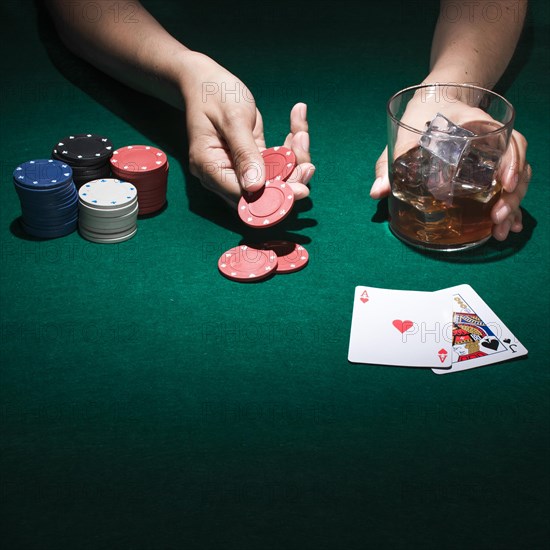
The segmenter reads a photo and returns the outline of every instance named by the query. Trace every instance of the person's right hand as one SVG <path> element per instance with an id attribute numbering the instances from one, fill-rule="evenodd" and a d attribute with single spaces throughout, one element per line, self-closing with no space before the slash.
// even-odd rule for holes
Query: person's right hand
<path id="1" fill-rule="evenodd" d="M 266 148 L 264 139 L 262 118 L 250 91 L 240 80 L 207 56 L 189 51 L 186 55 L 186 70 L 182 77 L 181 89 L 185 100 L 189 146 L 190 170 L 201 182 L 204 187 L 219 195 L 232 206 L 236 206 L 243 191 L 251 192 L 259 189 L 265 184 L 265 168 L 260 151 Z M 307 184 L 313 175 L 315 168 L 310 162 L 307 108 L 305 104 L 296 104 L 291 112 L 290 132 L 283 144 L 294 151 L 298 164 L 288 180 L 296 199 L 305 198 L 310 193 Z"/>

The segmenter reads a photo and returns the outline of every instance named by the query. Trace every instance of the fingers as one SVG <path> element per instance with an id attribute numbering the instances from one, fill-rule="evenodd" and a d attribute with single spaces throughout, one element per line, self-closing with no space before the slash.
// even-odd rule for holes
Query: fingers
<path id="1" fill-rule="evenodd" d="M 493 227 L 492 233 L 494 238 L 499 241 L 504 241 L 507 237 L 509 233 L 510 229 L 512 225 L 512 221 L 508 218 L 500 224 Z"/>
<path id="2" fill-rule="evenodd" d="M 305 198 L 309 195 L 310 191 L 308 187 L 305 185 L 301 183 L 289 183 L 289 185 L 293 192 L 295 199 L 296 200 L 300 200 Z"/>
<path id="3" fill-rule="evenodd" d="M 200 179 L 203 186 L 223 198 L 231 206 L 235 208 L 243 191 L 252 192 L 259 190 L 265 184 L 265 167 L 260 151 L 265 147 L 262 118 L 258 110 L 253 120 L 250 111 L 237 109 L 223 113 L 223 118 L 216 123 L 205 122 L 201 119 L 194 126 L 194 137 L 190 146 L 190 167 L 193 174 Z M 296 154 L 297 166 L 287 181 L 297 200 L 307 197 L 309 193 L 308 183 L 316 170 L 310 162 L 308 125 L 307 124 L 307 108 L 305 104 L 298 104 L 293 107 L 291 114 L 291 131 L 285 143 Z"/>
<path id="4" fill-rule="evenodd" d="M 298 164 L 290 176 L 287 181 L 293 192 L 296 200 L 300 200 L 310 195 L 310 191 L 307 185 L 315 173 L 315 166 L 307 161 L 306 163 Z"/>
<path id="5" fill-rule="evenodd" d="M 523 230 L 522 215 L 520 205 L 527 192 L 532 173 L 531 165 L 527 164 L 519 177 L 518 183 L 515 187 L 513 192 L 504 191 L 502 196 L 493 209 L 491 214 L 492 219 L 495 224 L 493 228 L 493 235 L 496 239 L 501 241 L 506 239 L 510 231 L 518 233 Z"/>
<path id="6" fill-rule="evenodd" d="M 301 131 L 296 134 L 295 133 L 290 141 L 290 149 L 294 152 L 296 156 L 296 160 L 298 164 L 305 163 L 310 163 L 311 159 L 310 152 L 310 140 L 309 135 L 306 131 Z"/>
<path id="7" fill-rule="evenodd" d="M 517 233 L 521 232 L 523 230 L 522 217 L 522 213 L 519 208 L 518 211 L 511 215 L 507 218 L 501 223 L 497 225 L 493 226 L 492 234 L 495 239 L 499 241 L 503 241 L 507 238 L 510 231 Z"/>
<path id="8" fill-rule="evenodd" d="M 307 185 L 315 173 L 315 166 L 312 164 L 307 162 L 297 165 L 287 181 L 293 191 L 296 200 L 299 200 L 309 196 L 310 191 Z"/>
<path id="9" fill-rule="evenodd" d="M 311 161 L 310 150 L 310 140 L 308 131 L 307 112 L 307 105 L 303 103 L 298 103 L 292 108 L 290 116 L 290 132 L 287 136 L 284 142 L 284 146 L 292 150 L 295 154 L 297 159 L 297 163 L 308 163 Z"/>
<path id="10" fill-rule="evenodd" d="M 523 230 L 522 215 L 521 209 L 517 214 L 516 218 L 512 224 L 510 230 L 515 233 L 519 233 Z"/>
<path id="11" fill-rule="evenodd" d="M 491 213 L 491 217 L 494 224 L 502 224 L 519 210 L 520 199 L 516 193 L 511 193 L 509 194 L 504 194 L 494 207 Z"/>
<path id="12" fill-rule="evenodd" d="M 389 194 L 390 190 L 390 184 L 388 174 L 388 170 L 387 147 L 386 147 L 377 161 L 375 167 L 376 179 L 371 188 L 370 195 L 372 199 L 379 199 Z"/>
<path id="13" fill-rule="evenodd" d="M 310 192 L 307 185 L 313 176 L 315 171 L 315 166 L 311 164 L 310 145 L 310 140 L 308 131 L 307 112 L 307 105 L 303 103 L 298 103 L 292 109 L 290 115 L 290 132 L 285 140 L 284 145 L 295 153 L 297 165 L 287 181 L 293 192 L 297 201 L 308 196 Z"/>
<path id="14" fill-rule="evenodd" d="M 297 103 L 292 109 L 290 115 L 290 125 L 291 133 L 295 134 L 302 131 L 308 133 L 307 110 L 307 105 L 304 103 Z"/>
<path id="15" fill-rule="evenodd" d="M 261 150 L 266 148 L 264 135 L 263 118 L 259 110 L 256 107 L 256 123 L 253 132 L 254 137 L 255 135 L 256 143 Z"/>
<path id="16" fill-rule="evenodd" d="M 298 164 L 286 181 L 290 183 L 299 182 L 307 185 L 313 176 L 316 169 L 314 165 L 310 163 L 306 162 L 307 163 Z"/>
<path id="17" fill-rule="evenodd" d="M 255 119 L 251 125 L 249 119 L 241 112 L 233 115 L 229 114 L 226 117 L 226 122 L 223 128 L 223 136 L 230 152 L 234 167 L 239 183 L 243 189 L 249 192 L 255 191 L 261 188 L 265 181 L 265 174 L 264 163 L 257 144 L 253 134 L 253 130 L 255 123 Z"/>
<path id="18" fill-rule="evenodd" d="M 524 136 L 514 129 L 512 134 L 508 148 L 503 156 L 499 173 L 504 190 L 508 192 L 513 192 L 519 183 L 521 175 L 523 174 L 526 164 L 527 142 Z"/>
<path id="19" fill-rule="evenodd" d="M 493 209 L 491 213 L 492 220 L 496 224 L 501 224 L 508 218 L 513 215 L 516 216 L 519 210 L 520 204 L 527 192 L 530 180 L 532 176 L 532 171 L 531 166 L 527 164 L 522 174 L 520 174 L 518 183 L 515 187 L 513 192 L 504 191 L 502 196 Z"/>

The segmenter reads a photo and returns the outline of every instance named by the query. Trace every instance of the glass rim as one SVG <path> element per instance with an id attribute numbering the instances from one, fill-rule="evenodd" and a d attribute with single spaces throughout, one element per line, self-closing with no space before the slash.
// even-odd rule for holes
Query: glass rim
<path id="1" fill-rule="evenodd" d="M 503 101 L 511 111 L 511 116 L 509 121 L 505 123 L 498 129 L 473 136 L 453 136 L 454 140 L 457 138 L 467 140 L 473 140 L 497 134 L 512 128 L 516 114 L 514 106 L 503 96 L 489 89 L 479 86 L 471 84 L 447 83 L 427 83 L 410 86 L 399 91 L 392 95 L 388 100 L 386 106 L 387 115 L 397 124 L 401 127 L 419 135 L 424 135 L 426 132 L 413 127 L 406 124 L 397 119 L 391 111 L 390 106 L 393 101 L 401 95 L 412 90 L 419 90 L 423 88 L 440 88 L 444 87 L 465 88 L 473 89 L 487 93 Z"/>

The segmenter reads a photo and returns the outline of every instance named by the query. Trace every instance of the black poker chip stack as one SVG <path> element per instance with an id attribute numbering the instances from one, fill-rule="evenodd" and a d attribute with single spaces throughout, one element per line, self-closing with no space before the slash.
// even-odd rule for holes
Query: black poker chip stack
<path id="1" fill-rule="evenodd" d="M 110 161 L 113 151 L 113 146 L 111 141 L 107 138 L 103 136 L 95 134 L 75 134 L 66 137 L 57 143 L 52 152 L 52 158 L 63 162 L 71 166 L 73 173 L 73 180 L 77 188 L 90 181 L 98 179 L 109 178 L 110 174 Z"/>

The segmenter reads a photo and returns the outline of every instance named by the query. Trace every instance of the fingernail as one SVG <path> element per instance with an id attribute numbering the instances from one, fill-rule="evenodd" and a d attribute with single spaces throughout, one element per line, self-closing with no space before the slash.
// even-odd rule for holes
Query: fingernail
<path id="1" fill-rule="evenodd" d="M 247 188 L 257 182 L 259 178 L 259 171 L 256 167 L 252 167 L 247 169 L 242 178 L 242 185 Z"/>
<path id="2" fill-rule="evenodd" d="M 374 182 L 371 189 L 371 194 L 377 194 L 382 189 L 383 185 L 383 177 L 378 177 Z"/>
<path id="3" fill-rule="evenodd" d="M 496 213 L 496 217 L 497 221 L 499 224 L 503 222 L 511 213 L 511 209 L 509 205 L 503 205 Z"/>
<path id="4" fill-rule="evenodd" d="M 303 179 L 303 182 L 306 186 L 312 178 L 315 172 L 316 168 L 314 167 L 310 167 L 308 171 L 305 175 Z"/>
<path id="5" fill-rule="evenodd" d="M 301 136 L 301 145 L 302 149 L 306 152 L 309 152 L 310 142 L 309 134 L 305 133 Z"/>
<path id="6" fill-rule="evenodd" d="M 302 104 L 300 111 L 301 112 L 301 116 L 305 121 L 307 118 L 307 104 Z"/>

